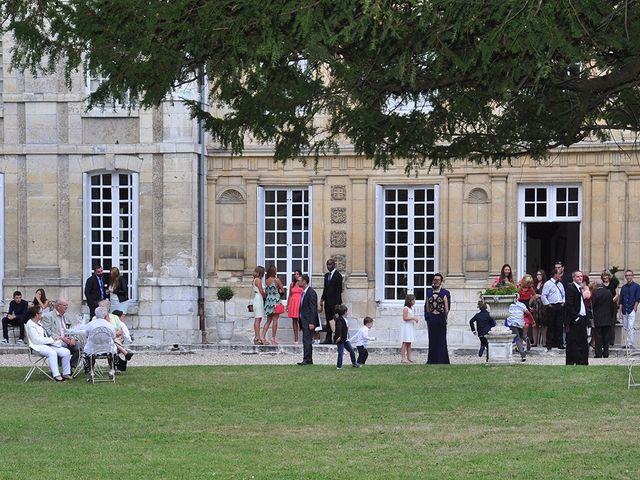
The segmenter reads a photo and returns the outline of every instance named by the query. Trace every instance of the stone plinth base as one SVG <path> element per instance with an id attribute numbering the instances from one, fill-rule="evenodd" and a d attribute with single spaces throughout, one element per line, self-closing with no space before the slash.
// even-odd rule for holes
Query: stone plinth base
<path id="1" fill-rule="evenodd" d="M 508 328 L 500 326 L 493 328 L 486 336 L 489 347 L 489 355 L 488 364 L 509 364 L 514 363 L 512 353 L 512 343 L 514 335 Z"/>

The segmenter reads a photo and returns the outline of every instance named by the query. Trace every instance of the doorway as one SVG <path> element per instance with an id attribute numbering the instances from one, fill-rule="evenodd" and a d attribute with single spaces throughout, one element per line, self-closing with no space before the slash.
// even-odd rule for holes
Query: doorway
<path id="1" fill-rule="evenodd" d="M 580 240 L 580 222 L 526 222 L 524 226 L 524 237 L 525 241 L 524 256 L 526 271 L 535 277 L 535 272 L 540 269 L 544 269 L 549 279 L 555 260 L 563 260 L 565 264 L 565 272 L 572 272 L 579 269 L 581 245 Z"/>

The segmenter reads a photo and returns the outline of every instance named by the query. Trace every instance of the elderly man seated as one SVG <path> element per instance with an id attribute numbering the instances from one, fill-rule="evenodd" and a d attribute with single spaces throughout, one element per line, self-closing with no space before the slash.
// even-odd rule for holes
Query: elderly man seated
<path id="1" fill-rule="evenodd" d="M 64 298 L 58 298 L 55 304 L 55 308 L 47 313 L 43 314 L 41 324 L 49 335 L 54 335 L 59 336 L 64 343 L 63 347 L 68 348 L 71 353 L 71 367 L 73 371 L 76 367 L 80 356 L 80 349 L 76 338 L 72 337 L 68 332 L 68 327 L 71 322 L 67 320 L 65 316 L 68 306 L 68 301 Z"/>
<path id="2" fill-rule="evenodd" d="M 106 319 L 114 326 L 116 333 L 116 338 L 115 342 L 119 353 L 123 355 L 127 361 L 133 357 L 133 353 L 128 350 L 124 345 L 126 341 L 131 343 L 131 337 L 128 328 L 121 319 L 124 315 L 122 311 L 118 310 L 111 312 L 110 309 L 110 301 L 106 299 L 100 302 L 99 306 L 103 307 L 107 311 L 107 315 Z"/>
<path id="3" fill-rule="evenodd" d="M 84 352 L 85 356 L 89 357 L 95 354 L 111 353 L 108 359 L 109 363 L 109 378 L 112 379 L 115 374 L 114 357 L 117 351 L 115 341 L 116 334 L 114 326 L 106 319 L 108 314 L 104 307 L 97 307 L 94 318 L 88 323 L 75 326 L 67 330 L 72 334 L 81 334 L 86 336 L 86 342 L 84 348 Z M 109 352 L 97 351 L 92 334 L 96 329 L 106 327 L 111 334 L 112 341 Z"/>

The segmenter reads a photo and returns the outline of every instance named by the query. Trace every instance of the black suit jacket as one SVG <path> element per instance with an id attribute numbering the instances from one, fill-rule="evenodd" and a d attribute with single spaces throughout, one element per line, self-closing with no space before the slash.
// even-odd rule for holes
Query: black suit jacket
<path id="1" fill-rule="evenodd" d="M 565 287 L 565 325 L 573 325 L 575 321 L 579 316 L 581 305 L 581 300 L 582 296 L 580 290 L 579 292 L 576 286 L 573 282 Z"/>
<path id="2" fill-rule="evenodd" d="M 343 276 L 335 269 L 330 282 L 329 279 L 330 274 L 328 271 L 324 277 L 324 286 L 321 299 L 324 300 L 325 305 L 333 306 L 342 304 Z"/>
<path id="3" fill-rule="evenodd" d="M 299 310 L 300 322 L 304 330 L 308 329 L 308 324 L 313 324 L 317 327 L 319 325 L 318 304 L 317 294 L 312 287 L 308 287 L 307 291 L 303 294 L 304 296 Z"/>
<path id="4" fill-rule="evenodd" d="M 591 298 L 592 309 L 593 313 L 593 322 L 595 327 L 601 327 L 614 325 L 615 319 L 616 308 L 611 291 L 606 286 L 595 290 Z"/>
<path id="5" fill-rule="evenodd" d="M 90 307 L 98 305 L 101 300 L 100 288 L 97 276 L 93 273 L 87 280 L 85 284 L 84 294 L 87 301 L 87 305 Z M 104 275 L 102 278 L 103 284 L 106 287 L 108 284 L 107 279 Z M 103 293 L 104 296 L 104 290 Z"/>

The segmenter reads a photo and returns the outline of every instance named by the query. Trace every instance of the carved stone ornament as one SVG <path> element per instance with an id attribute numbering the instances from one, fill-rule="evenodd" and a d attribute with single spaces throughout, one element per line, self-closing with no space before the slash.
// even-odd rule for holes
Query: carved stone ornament
<path id="1" fill-rule="evenodd" d="M 340 272 L 345 272 L 346 270 L 346 257 L 345 255 L 337 254 L 338 255 L 333 255 L 332 258 L 335 261 L 336 265 L 336 269 Z"/>
<path id="2" fill-rule="evenodd" d="M 334 185 L 332 186 L 331 187 L 331 196 L 332 200 L 346 200 L 346 186 L 344 185 Z"/>
<path id="3" fill-rule="evenodd" d="M 347 219 L 346 210 L 346 208 L 342 207 L 335 207 L 331 208 L 331 223 L 337 224 L 341 224 L 346 223 Z"/>
<path id="4" fill-rule="evenodd" d="M 347 246 L 347 232 L 343 230 L 333 230 L 330 234 L 330 243 L 331 247 L 338 248 L 343 248 Z"/>
<path id="5" fill-rule="evenodd" d="M 220 193 L 215 203 L 222 204 L 242 204 L 246 203 L 246 199 L 242 192 L 232 188 L 229 188 Z"/>

